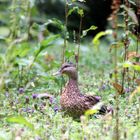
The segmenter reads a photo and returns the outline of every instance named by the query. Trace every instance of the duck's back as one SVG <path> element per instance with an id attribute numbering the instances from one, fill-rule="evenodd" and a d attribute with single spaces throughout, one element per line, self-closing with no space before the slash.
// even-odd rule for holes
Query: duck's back
<path id="1" fill-rule="evenodd" d="M 81 94 L 79 90 L 72 90 L 72 91 L 67 88 L 65 88 L 61 96 L 61 100 L 60 101 L 62 109 L 62 111 L 63 109 L 65 113 L 75 118 L 79 117 L 84 114 L 86 110 L 90 109 L 92 106 L 99 102 L 99 101 L 96 97 L 92 96 L 85 95 Z"/>

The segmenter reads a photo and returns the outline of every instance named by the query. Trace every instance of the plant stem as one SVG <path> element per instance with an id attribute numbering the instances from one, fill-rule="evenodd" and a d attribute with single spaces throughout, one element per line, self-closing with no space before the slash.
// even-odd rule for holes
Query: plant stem
<path id="1" fill-rule="evenodd" d="M 27 5 L 27 14 L 28 20 L 27 33 L 27 38 L 29 41 L 30 37 L 30 29 L 31 23 L 30 25 L 31 21 L 31 14 L 30 1 L 28 0 Z"/>
<path id="2" fill-rule="evenodd" d="M 81 39 L 81 35 L 82 25 L 82 16 L 80 16 L 80 23 L 79 28 L 78 41 L 78 50 L 77 54 L 76 58 L 77 56 L 76 61 L 77 71 L 78 73 L 78 65 L 80 52 Z"/>
<path id="3" fill-rule="evenodd" d="M 65 55 L 67 44 L 67 31 L 68 17 L 68 2 L 69 1 L 65 0 L 65 25 L 64 38 L 64 46 L 62 52 L 62 65 L 66 60 L 65 59 Z"/>
<path id="4" fill-rule="evenodd" d="M 116 120 L 115 132 L 116 138 L 115 136 L 115 140 L 119 140 L 119 136 L 120 138 L 119 133 L 119 94 L 120 93 L 116 92 L 116 112 L 115 116 Z M 115 55 L 114 53 L 115 58 L 114 58 L 115 72 L 115 83 L 119 82 L 118 81 L 117 76 L 117 47 L 115 47 L 115 53 L 114 51 Z M 116 36 L 115 41 L 117 38 Z"/>
<path id="5" fill-rule="evenodd" d="M 113 27 L 114 31 L 113 35 L 115 43 L 116 41 L 117 43 L 117 19 L 118 21 L 117 16 L 117 14 L 119 10 L 120 4 L 120 0 L 113 0 L 112 5 L 112 7 L 111 5 L 113 11 L 112 16 Z M 116 123 L 114 132 L 115 134 L 115 138 L 113 139 L 118 140 L 120 139 L 119 126 L 119 94 L 117 90 L 116 92 L 116 99 L 115 97 L 116 104 L 116 108 L 115 112 L 116 111 L 115 115 L 115 119 Z M 114 73 L 115 75 L 114 80 L 116 84 L 118 82 L 117 73 L 118 73 L 117 66 L 117 45 L 115 46 L 114 55 Z"/>
<path id="6" fill-rule="evenodd" d="M 124 46 L 124 61 L 127 61 L 127 57 L 129 44 L 128 35 L 128 17 L 129 17 L 127 12 L 126 10 L 124 14 L 125 28 L 125 33 Z M 128 69 L 124 68 L 123 67 L 122 78 L 122 93 L 124 89 L 125 78 L 126 74 L 126 70 Z M 125 4 L 127 8 L 129 8 L 129 4 L 128 0 L 125 0 Z"/>
<path id="7" fill-rule="evenodd" d="M 139 46 L 140 34 L 138 30 L 138 29 L 140 25 L 137 25 L 136 30 L 137 40 L 136 51 L 136 55 L 138 55 L 139 51 Z M 139 21 L 140 15 L 140 7 L 138 7 L 137 12 L 137 16 Z M 136 73 L 135 69 L 134 72 L 133 79 L 135 79 Z M 137 61 L 137 60 L 136 59 L 136 61 Z"/>

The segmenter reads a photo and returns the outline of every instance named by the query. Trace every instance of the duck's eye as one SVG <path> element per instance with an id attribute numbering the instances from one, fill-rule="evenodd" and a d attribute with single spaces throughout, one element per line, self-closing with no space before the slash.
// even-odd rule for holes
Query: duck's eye
<path id="1" fill-rule="evenodd" d="M 63 67 L 63 69 L 69 67 L 69 65 L 67 65 Z"/>

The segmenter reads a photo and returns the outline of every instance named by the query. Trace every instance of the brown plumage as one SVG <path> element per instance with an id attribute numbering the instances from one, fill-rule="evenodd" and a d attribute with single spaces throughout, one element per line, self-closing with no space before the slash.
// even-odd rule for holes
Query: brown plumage
<path id="1" fill-rule="evenodd" d="M 78 87 L 77 76 L 77 71 L 75 65 L 71 63 L 64 63 L 61 68 L 58 72 L 60 74 L 64 74 L 68 75 L 69 79 L 65 86 L 64 90 L 62 92 L 60 100 L 61 107 L 64 112 L 69 115 L 73 117 L 74 118 L 78 118 L 85 113 L 85 111 L 91 108 L 96 104 L 98 103 L 100 99 L 96 96 L 86 95 L 81 94 L 81 93 Z M 104 112 L 106 111 L 106 107 L 102 107 L 101 112 L 105 113 Z"/>

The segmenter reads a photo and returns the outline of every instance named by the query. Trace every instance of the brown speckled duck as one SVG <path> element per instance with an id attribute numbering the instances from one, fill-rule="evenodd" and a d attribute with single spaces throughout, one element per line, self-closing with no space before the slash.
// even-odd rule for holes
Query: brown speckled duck
<path id="1" fill-rule="evenodd" d="M 77 78 L 78 80 L 77 71 L 77 70 L 74 64 L 72 63 L 64 63 L 61 68 L 57 73 L 58 74 L 64 74 L 68 75 L 69 79 L 69 80 L 66 84 L 64 89 L 61 94 L 60 102 L 62 110 L 67 114 L 73 117 L 74 118 L 78 118 L 85 113 L 85 111 L 91 108 L 100 101 L 100 97 L 96 96 L 88 95 L 81 94 L 81 93 L 78 87 L 78 83 Z M 106 112 L 107 108 L 106 106 L 102 106 L 99 112 L 104 113 Z"/>

